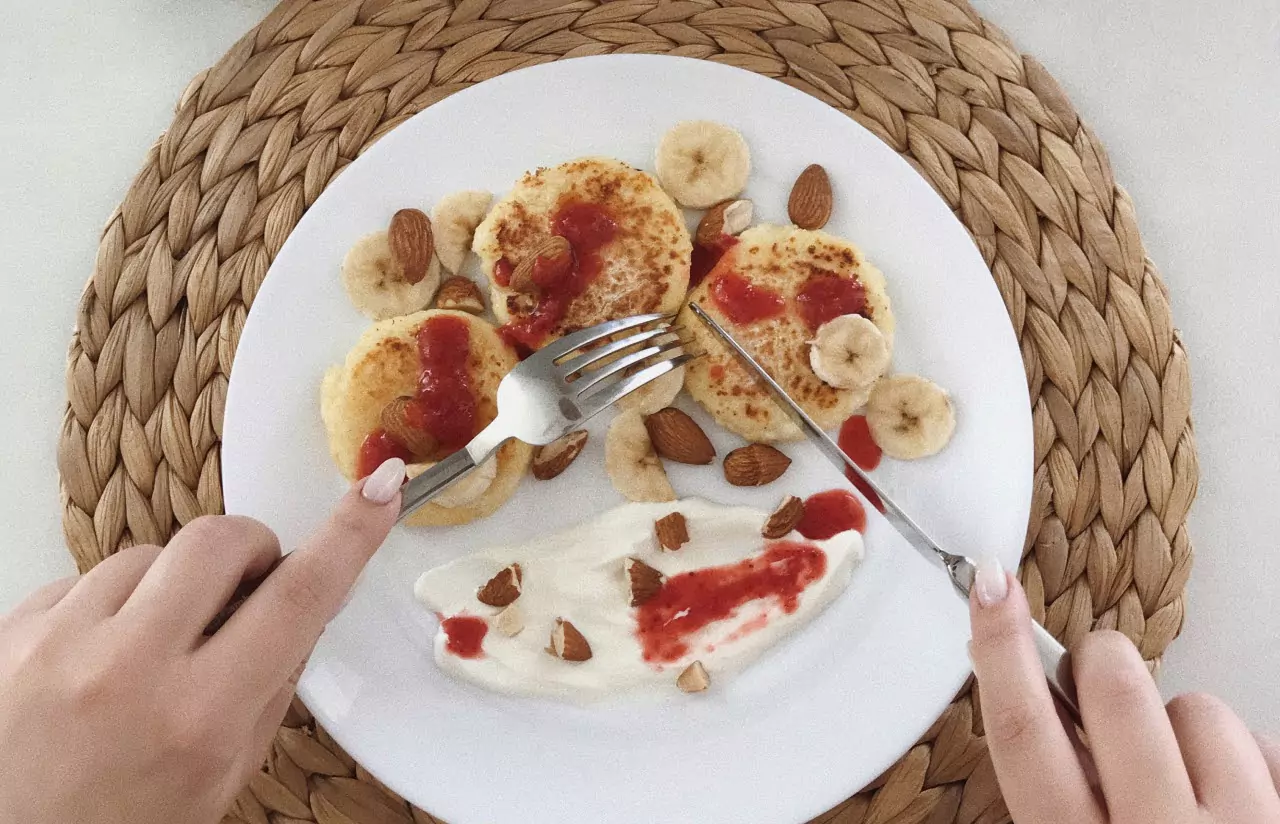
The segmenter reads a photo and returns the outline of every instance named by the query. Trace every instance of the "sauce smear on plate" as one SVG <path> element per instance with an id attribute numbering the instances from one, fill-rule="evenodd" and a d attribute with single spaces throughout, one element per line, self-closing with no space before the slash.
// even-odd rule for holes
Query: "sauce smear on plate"
<path id="1" fill-rule="evenodd" d="M 838 441 L 840 449 L 865 471 L 871 471 L 877 468 L 882 458 L 882 451 L 872 438 L 865 416 L 854 416 L 845 421 L 841 428 Z M 846 477 L 872 505 L 883 513 L 884 504 L 872 488 L 851 470 L 846 469 Z"/>
<path id="2" fill-rule="evenodd" d="M 760 555 L 734 564 L 695 570 L 670 577 L 653 598 L 638 608 L 636 633 L 642 645 L 645 660 L 652 663 L 671 663 L 688 653 L 690 636 L 712 623 L 733 616 L 738 608 L 752 601 L 775 597 L 785 613 L 792 613 L 797 609 L 801 592 L 825 573 L 827 564 L 826 552 L 806 542 L 781 541 L 772 544 Z"/>

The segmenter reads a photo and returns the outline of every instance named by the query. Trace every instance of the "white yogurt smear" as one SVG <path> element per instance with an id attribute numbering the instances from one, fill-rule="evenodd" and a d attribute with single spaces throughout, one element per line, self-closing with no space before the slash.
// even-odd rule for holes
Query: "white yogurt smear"
<path id="1" fill-rule="evenodd" d="M 669 503 L 623 505 L 568 530 L 516 545 L 491 547 L 425 572 L 415 584 L 415 596 L 427 607 L 443 616 L 470 615 L 490 619 L 481 657 L 467 660 L 447 651 L 445 631 L 437 630 L 434 646 L 436 663 L 446 672 L 486 688 L 505 693 L 590 699 L 637 688 L 673 691 L 676 676 L 692 661 L 701 660 L 713 681 L 752 662 L 771 645 L 812 618 L 846 587 L 853 567 L 864 555 L 860 534 L 851 530 L 822 541 L 808 541 L 795 532 L 786 538 L 815 545 L 826 554 L 826 571 L 799 594 L 797 607 L 788 614 L 775 596 L 746 603 L 728 618 L 710 624 L 688 638 L 689 650 L 680 660 L 659 664 L 645 662 L 623 563 L 628 556 L 638 558 L 669 577 L 698 569 L 734 564 L 762 553 L 770 543 L 759 532 L 769 514 L 753 508 L 723 506 L 692 498 Z M 505 637 L 490 620 L 502 610 L 479 603 L 475 593 L 496 572 L 511 563 L 521 564 L 524 586 L 516 603 L 523 616 L 525 629 L 514 637 Z M 591 643 L 592 659 L 578 663 L 564 662 L 546 651 L 557 616 L 572 622 Z M 679 551 L 661 552 L 654 534 L 654 521 L 676 510 L 685 516 L 690 539 Z"/>

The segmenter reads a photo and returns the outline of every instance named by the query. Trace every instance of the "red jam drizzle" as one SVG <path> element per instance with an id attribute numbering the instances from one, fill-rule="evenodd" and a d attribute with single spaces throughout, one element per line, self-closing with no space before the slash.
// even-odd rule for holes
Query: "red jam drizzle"
<path id="1" fill-rule="evenodd" d="M 446 652 L 465 659 L 476 659 L 483 656 L 483 640 L 488 630 L 487 622 L 480 617 L 460 615 L 444 619 L 440 624 L 446 636 Z"/>
<path id="2" fill-rule="evenodd" d="M 551 224 L 552 234 L 568 239 L 573 249 L 573 260 L 568 264 L 539 258 L 535 263 L 533 278 L 540 291 L 536 308 L 526 316 L 512 320 L 498 329 L 502 338 L 522 356 L 540 347 L 548 335 L 564 318 L 570 305 L 601 273 L 603 266 L 600 250 L 615 238 L 618 225 L 601 205 L 587 202 L 571 201 L 561 205 L 552 217 Z M 495 266 L 495 282 L 504 285 Z M 509 285 L 510 270 L 504 274 Z"/>
<path id="3" fill-rule="evenodd" d="M 872 438 L 866 417 L 861 415 L 850 417 L 842 426 L 839 435 L 839 448 L 865 471 L 871 471 L 877 468 L 882 458 L 882 451 Z"/>
<path id="4" fill-rule="evenodd" d="M 502 257 L 494 264 L 493 277 L 495 283 L 504 288 L 510 286 L 510 279 L 514 271 L 514 266 L 508 258 Z"/>
<path id="5" fill-rule="evenodd" d="M 739 608 L 750 602 L 770 598 L 777 600 L 785 613 L 792 613 L 797 609 L 801 592 L 825 573 L 827 562 L 826 554 L 815 545 L 794 541 L 772 542 L 761 555 L 730 565 L 701 569 L 673 576 L 666 581 L 655 597 L 638 608 L 636 634 L 642 645 L 645 660 L 654 664 L 675 662 L 688 653 L 691 636 L 710 624 L 733 616 Z"/>
<path id="6" fill-rule="evenodd" d="M 814 494 L 805 500 L 803 517 L 796 528 L 803 536 L 811 540 L 824 540 L 842 532 L 850 530 L 864 531 L 866 524 L 866 512 L 855 496 L 846 490 L 838 489 Z"/>
<path id="7" fill-rule="evenodd" d="M 877 468 L 882 458 L 882 451 L 872 438 L 865 416 L 855 416 L 848 419 L 842 426 L 839 436 L 839 445 L 842 451 L 865 471 L 871 471 Z M 865 499 L 883 513 L 884 504 L 872 488 L 859 476 L 851 470 L 846 470 L 846 478 L 861 492 Z"/>
<path id="8" fill-rule="evenodd" d="M 410 416 L 410 424 L 418 425 L 434 437 L 444 451 L 451 453 L 463 448 L 476 434 L 477 401 L 468 367 L 470 352 L 470 328 L 467 321 L 457 317 L 439 316 L 424 322 L 417 335 L 418 350 L 422 368 L 419 380 L 418 396 L 414 411 L 418 417 Z"/>
<path id="9" fill-rule="evenodd" d="M 413 456 L 409 449 L 401 444 L 382 428 L 378 428 L 368 435 L 362 443 L 359 452 L 357 462 L 359 477 L 365 477 L 387 460 L 394 458 L 399 458 L 407 463 L 412 462 Z"/>
<path id="10" fill-rule="evenodd" d="M 477 399 L 468 369 L 470 353 L 470 328 L 467 321 L 450 315 L 429 318 L 419 329 L 416 337 L 420 366 L 418 392 L 405 409 L 409 425 L 432 435 L 443 454 L 451 454 L 464 446 L 477 434 Z M 367 476 L 387 459 L 396 457 L 409 462 L 415 459 L 424 460 L 430 456 L 417 456 L 380 427 L 369 434 L 361 446 L 357 463 L 358 475 Z"/>
<path id="11" fill-rule="evenodd" d="M 786 304 L 781 295 L 774 291 L 763 287 L 758 287 L 734 272 L 726 272 L 717 276 L 710 288 L 712 299 L 731 322 L 738 324 L 748 324 L 773 317 L 782 313 Z"/>
<path id="12" fill-rule="evenodd" d="M 864 314 L 866 300 L 865 287 L 854 277 L 842 277 L 833 273 L 821 273 L 809 277 L 796 296 L 800 314 L 812 331 L 816 331 L 819 327 L 836 317 L 848 314 Z"/>
<path id="13" fill-rule="evenodd" d="M 739 242 L 737 236 L 725 235 L 714 243 L 710 244 L 696 243 L 692 250 L 689 288 L 697 287 L 705 278 L 717 265 L 725 253 Z"/>

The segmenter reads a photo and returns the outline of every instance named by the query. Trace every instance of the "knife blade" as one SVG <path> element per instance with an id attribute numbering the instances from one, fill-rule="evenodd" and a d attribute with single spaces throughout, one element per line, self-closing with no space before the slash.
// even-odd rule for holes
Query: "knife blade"
<path id="1" fill-rule="evenodd" d="M 688 307 L 739 359 L 762 383 L 776 403 L 800 429 L 817 449 L 838 468 L 850 471 L 878 496 L 883 506 L 881 513 L 899 535 L 932 565 L 941 567 L 947 574 L 957 594 L 967 602 L 974 580 L 976 565 L 972 558 L 946 551 L 935 541 L 870 477 L 812 419 L 785 391 L 752 355 L 698 304 L 692 301 Z M 1033 622 L 1035 644 L 1051 690 L 1077 722 L 1079 713 L 1068 651 L 1038 623 Z"/>

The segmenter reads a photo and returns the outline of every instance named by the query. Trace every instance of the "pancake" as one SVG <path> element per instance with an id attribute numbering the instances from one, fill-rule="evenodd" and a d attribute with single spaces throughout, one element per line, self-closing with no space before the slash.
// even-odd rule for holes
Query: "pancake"
<path id="1" fill-rule="evenodd" d="M 689 296 L 748 349 L 769 372 L 823 429 L 835 428 L 866 401 L 869 390 L 835 389 L 817 378 L 810 365 L 808 344 L 815 331 L 796 298 L 814 282 L 832 283 L 835 278 L 852 279 L 861 285 L 866 305 L 862 311 L 892 343 L 894 322 L 883 274 L 870 264 L 854 244 L 826 233 L 785 226 L 761 225 L 745 231 Z M 772 442 L 798 439 L 803 436 L 736 357 L 686 306 L 677 320 L 707 354 L 686 366 L 685 389 L 724 427 L 753 442 Z M 715 295 L 719 278 L 739 276 L 756 289 L 770 290 L 780 297 L 781 313 L 758 320 L 735 322 Z M 817 312 L 836 303 L 824 302 Z"/>
<path id="2" fill-rule="evenodd" d="M 497 203 L 475 232 L 473 247 L 491 281 L 493 310 L 508 341 L 533 350 L 567 333 L 609 320 L 649 312 L 676 312 L 687 290 L 692 244 L 681 211 L 652 176 L 609 158 L 584 158 L 525 174 L 510 192 Z M 559 279 L 533 297 L 506 288 L 511 271 L 554 235 L 566 236 L 574 247 L 576 264 L 570 276 Z"/>
<path id="3" fill-rule="evenodd" d="M 381 427 L 380 419 L 383 408 L 396 397 L 416 395 L 422 366 L 416 336 L 419 329 L 429 318 L 454 317 L 467 323 L 470 347 L 466 368 L 476 400 L 476 430 L 488 424 L 496 415 L 496 393 L 499 382 L 518 363 L 513 351 L 505 345 L 489 323 L 468 313 L 442 310 L 430 310 L 378 322 L 365 332 L 342 364 L 332 367 L 325 376 L 321 391 L 321 411 L 333 459 L 344 476 L 353 481 L 358 477 L 361 447 L 368 435 Z M 497 476 L 484 493 L 467 504 L 451 508 L 429 503 L 406 520 L 410 524 L 437 526 L 462 524 L 491 514 L 510 498 L 525 473 L 532 455 L 532 447 L 514 440 L 497 451 Z"/>

